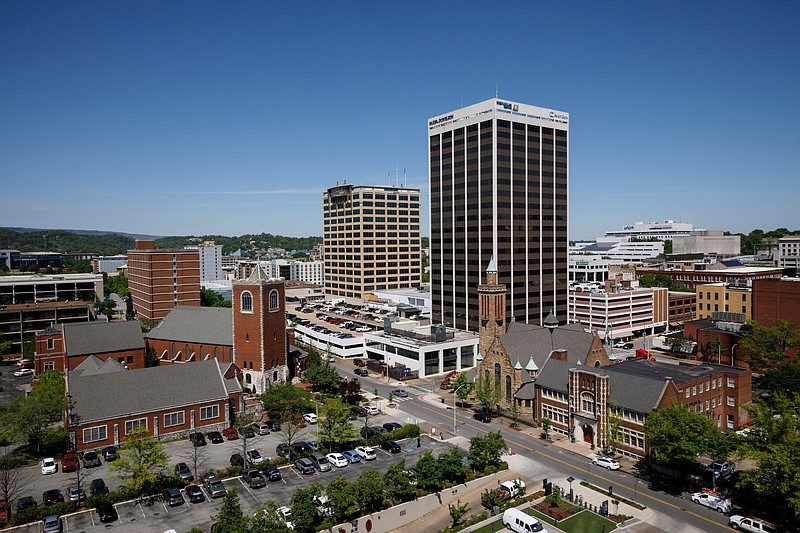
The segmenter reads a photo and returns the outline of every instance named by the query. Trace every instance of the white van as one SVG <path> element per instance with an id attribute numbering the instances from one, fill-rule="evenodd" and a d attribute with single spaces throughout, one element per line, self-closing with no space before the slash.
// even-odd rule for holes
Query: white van
<path id="1" fill-rule="evenodd" d="M 503 515 L 503 523 L 506 528 L 517 533 L 537 533 L 535 532 L 548 533 L 540 521 L 516 508 L 508 508 Z"/>

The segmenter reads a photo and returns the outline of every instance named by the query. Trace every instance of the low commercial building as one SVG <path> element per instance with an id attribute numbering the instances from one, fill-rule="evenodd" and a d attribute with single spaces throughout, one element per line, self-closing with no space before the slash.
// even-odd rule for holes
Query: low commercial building
<path id="1" fill-rule="evenodd" d="M 649 288 L 633 287 L 607 282 L 608 291 L 597 284 L 576 284 L 570 287 L 568 294 L 568 321 L 579 323 L 586 329 L 597 332 L 603 338 L 626 338 L 639 335 L 643 332 L 650 334 L 667 328 L 669 320 L 668 309 L 668 289 L 659 287 Z"/>
<path id="2" fill-rule="evenodd" d="M 693 230 L 687 235 L 674 236 L 672 239 L 673 254 L 702 254 L 707 257 L 723 258 L 734 257 L 740 254 L 741 248 L 740 239 L 740 235 L 725 235 L 722 230 Z"/>
<path id="3" fill-rule="evenodd" d="M 404 321 L 386 319 L 383 331 L 364 333 L 364 354 L 368 359 L 382 360 L 390 367 L 403 366 L 411 372 L 418 372 L 420 378 L 452 371 L 465 371 L 475 367 L 478 351 L 479 337 L 476 333 L 448 328 L 443 325 L 430 325 L 422 326 L 419 322 L 410 320 Z"/>
<path id="4" fill-rule="evenodd" d="M 50 302 L 72 300 L 79 300 L 92 301 L 103 298 L 103 279 L 101 274 L 82 273 L 80 274 L 67 274 L 49 275 L 41 274 L 4 276 L 0 277 L 0 304 L 17 304 Z"/>
<path id="5" fill-rule="evenodd" d="M 100 256 L 92 259 L 92 271 L 95 273 L 101 273 L 116 274 L 119 269 L 127 265 L 127 255 L 117 255 L 113 256 Z"/>
<path id="6" fill-rule="evenodd" d="M 14 304 L 0 304 L 0 330 L 3 334 L 3 340 L 12 342 L 11 350 L 8 355 L 13 356 L 22 354 L 25 341 L 29 340 L 34 341 L 35 335 L 53 325 L 70 323 L 87 322 L 95 320 L 94 303 L 86 301 L 58 301 L 54 302 Z"/>
<path id="7" fill-rule="evenodd" d="M 681 282 L 693 290 L 698 284 L 715 283 L 724 283 L 739 286 L 751 286 L 755 280 L 764 279 L 781 279 L 783 270 L 781 268 L 765 267 L 745 267 L 741 266 L 726 268 L 724 264 L 718 263 L 711 265 L 700 263 L 695 263 L 681 267 L 663 268 L 640 267 L 635 270 L 637 279 L 646 274 L 667 276 L 674 282 Z"/>
<path id="8" fill-rule="evenodd" d="M 65 418 L 70 440 L 76 450 L 81 451 L 119 444 L 137 428 L 144 427 L 149 436 L 159 439 L 183 437 L 194 431 L 220 430 L 230 426 L 233 419 L 242 409 L 241 388 L 236 378 L 236 367 L 210 360 L 190 365 L 168 365 L 129 371 L 112 359 L 104 362 L 92 355 L 67 374 L 66 391 L 69 400 Z"/>
<path id="9" fill-rule="evenodd" d="M 778 259 L 780 267 L 786 269 L 793 269 L 793 275 L 796 275 L 798 267 L 800 267 L 800 236 L 789 236 L 778 239 Z"/>

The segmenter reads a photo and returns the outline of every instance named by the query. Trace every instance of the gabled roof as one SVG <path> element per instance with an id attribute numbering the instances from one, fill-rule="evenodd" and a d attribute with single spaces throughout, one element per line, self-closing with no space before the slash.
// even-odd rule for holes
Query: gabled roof
<path id="1" fill-rule="evenodd" d="M 500 341 L 508 354 L 511 361 L 533 359 L 535 365 L 541 368 L 553 350 L 567 350 L 569 361 L 575 364 L 579 361 L 584 361 L 589 354 L 594 340 L 594 334 L 585 332 L 580 324 L 574 323 L 561 326 L 552 329 L 520 322 L 512 322 L 509 326 L 507 332 L 499 336 Z"/>
<path id="2" fill-rule="evenodd" d="M 223 308 L 188 306 L 177 306 L 154 328 L 145 336 L 149 339 L 226 346 L 233 346 L 232 310 L 228 308 Z"/>
<path id="3" fill-rule="evenodd" d="M 247 279 L 247 281 L 259 281 L 263 280 L 266 281 L 270 279 L 266 272 L 262 268 L 260 264 L 257 264 Z"/>
<path id="4" fill-rule="evenodd" d="M 646 414 L 657 407 L 669 383 L 665 376 L 652 375 L 634 375 L 619 371 L 620 367 L 626 363 L 596 368 L 577 365 L 550 358 L 540 372 L 535 386 L 566 393 L 568 392 L 569 370 L 574 368 L 587 373 L 609 377 L 609 399 L 617 403 L 624 408 Z"/>
<path id="5" fill-rule="evenodd" d="M 169 365 L 126 371 L 93 375 L 81 375 L 73 371 L 68 374 L 69 392 L 74 402 L 73 412 L 78 416 L 81 424 L 127 416 L 140 415 L 160 410 L 204 403 L 229 398 L 226 383 L 216 359 L 194 363 Z"/>
<path id="6" fill-rule="evenodd" d="M 63 325 L 64 345 L 67 356 L 74 356 L 123 351 L 127 350 L 144 349 L 144 339 L 139 320 L 130 321 L 69 323 Z"/>
<path id="7" fill-rule="evenodd" d="M 90 355 L 79 364 L 72 372 L 76 375 L 84 376 L 111 373 L 125 370 L 125 367 L 113 359 L 103 360 L 93 355 Z"/>

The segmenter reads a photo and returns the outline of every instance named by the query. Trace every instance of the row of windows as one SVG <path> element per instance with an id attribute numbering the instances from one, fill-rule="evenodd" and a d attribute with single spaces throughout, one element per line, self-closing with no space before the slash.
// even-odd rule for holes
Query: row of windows
<path id="1" fill-rule="evenodd" d="M 248 313 L 252 313 L 253 309 L 252 294 L 248 291 L 243 291 L 240 298 L 240 304 L 241 312 Z M 278 291 L 273 289 L 269 294 L 268 298 L 269 304 L 269 312 L 276 312 L 280 310 L 279 297 Z"/>
<path id="2" fill-rule="evenodd" d="M 552 422 L 560 424 L 568 427 L 569 421 L 568 413 L 566 410 L 554 407 L 547 404 L 542 404 L 542 417 L 547 418 Z"/>
<path id="3" fill-rule="evenodd" d="M 717 388 L 718 387 L 721 389 L 723 385 L 722 381 L 722 377 L 717 377 L 719 378 L 708 380 L 705 383 L 700 381 L 699 385 L 692 385 L 691 390 L 687 385 L 685 392 L 685 397 L 689 398 L 698 394 L 703 394 L 704 390 L 708 392 Z M 735 388 L 736 384 L 736 381 L 734 377 L 727 377 L 727 381 L 726 384 L 728 388 Z"/>
<path id="4" fill-rule="evenodd" d="M 107 424 L 83 429 L 83 442 L 88 443 L 107 440 L 108 436 Z M 171 413 L 165 414 L 163 418 L 163 427 L 170 427 L 179 426 L 185 424 L 185 411 L 178 411 Z M 141 418 L 139 419 L 129 420 L 125 422 L 125 436 L 129 435 L 135 430 L 141 427 L 148 429 L 147 418 Z M 219 406 L 216 405 L 200 408 L 200 420 L 211 420 L 219 417 Z"/>

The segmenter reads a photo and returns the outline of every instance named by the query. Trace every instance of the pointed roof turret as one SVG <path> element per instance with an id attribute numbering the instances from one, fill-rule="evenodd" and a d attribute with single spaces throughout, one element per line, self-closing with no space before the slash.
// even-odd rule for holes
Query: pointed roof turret
<path id="1" fill-rule="evenodd" d="M 515 365 L 514 364 L 514 369 L 517 370 L 522 370 L 522 367 L 518 358 L 517 361 Z"/>
<path id="2" fill-rule="evenodd" d="M 497 273 L 497 269 L 495 263 L 493 255 L 490 259 L 489 265 L 487 266 L 486 273 Z"/>
<path id="3" fill-rule="evenodd" d="M 554 315 L 552 308 L 548 315 L 545 319 L 543 325 L 551 330 L 558 327 L 559 323 L 558 319 Z"/>
<path id="4" fill-rule="evenodd" d="M 477 362 L 478 361 L 482 361 L 483 360 L 483 356 L 481 354 L 479 350 L 476 357 Z"/>
<path id="5" fill-rule="evenodd" d="M 255 281 L 268 280 L 269 278 L 266 273 L 262 268 L 260 264 L 257 264 L 255 268 L 247 279 L 247 281 Z"/>
<path id="6" fill-rule="evenodd" d="M 525 370 L 531 372 L 535 372 L 539 370 L 539 369 L 535 362 L 533 358 L 533 356 L 531 356 L 529 361 L 525 368 Z"/>

